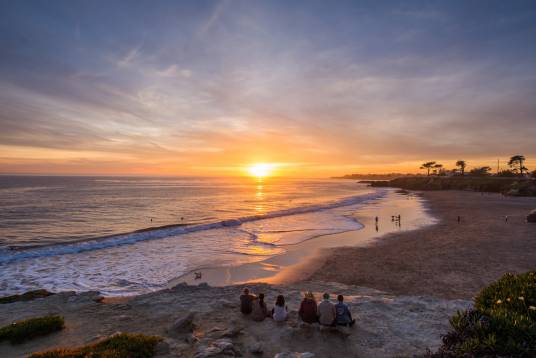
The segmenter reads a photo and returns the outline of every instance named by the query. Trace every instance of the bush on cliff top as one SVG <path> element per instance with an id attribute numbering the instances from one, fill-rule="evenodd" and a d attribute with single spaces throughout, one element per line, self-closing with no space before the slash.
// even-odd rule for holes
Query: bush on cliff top
<path id="1" fill-rule="evenodd" d="M 428 356 L 433 358 L 446 357 L 494 357 L 498 356 L 513 357 L 536 357 L 536 271 L 517 275 L 507 274 L 497 281 L 482 290 L 474 300 L 474 309 L 463 312 L 459 312 L 450 319 L 452 330 L 443 337 L 443 344 L 439 351 Z"/>
<path id="2" fill-rule="evenodd" d="M 62 317 L 58 316 L 46 316 L 44 317 L 33 318 L 16 322 L 10 325 L 0 328 L 0 341 L 8 340 L 13 344 L 21 343 L 27 340 L 61 330 L 64 325 L 64 321 Z"/>
<path id="3" fill-rule="evenodd" d="M 67 348 L 57 349 L 44 352 L 33 353 L 29 358 L 84 358 L 88 357 L 97 358 L 148 358 L 154 356 L 156 345 L 162 338 L 155 336 L 148 336 L 141 334 L 132 334 L 123 333 L 114 335 L 94 344 L 87 345 L 73 349 Z"/>
<path id="4" fill-rule="evenodd" d="M 462 190 L 503 193 L 508 195 L 519 196 L 536 196 L 536 181 L 517 178 L 491 177 L 481 177 L 459 176 L 449 177 L 429 176 L 421 177 L 404 177 L 386 181 L 379 181 L 369 182 L 372 187 L 396 187 L 404 189 L 413 190 Z"/>

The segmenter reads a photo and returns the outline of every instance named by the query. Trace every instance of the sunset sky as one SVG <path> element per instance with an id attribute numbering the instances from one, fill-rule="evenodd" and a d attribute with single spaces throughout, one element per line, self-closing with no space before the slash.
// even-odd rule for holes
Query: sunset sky
<path id="1" fill-rule="evenodd" d="M 435 159 L 452 168 L 456 160 L 465 159 L 472 165 L 496 165 L 497 157 L 504 161 L 512 154 L 525 154 L 528 168 L 536 170 L 536 1 L 425 1 L 419 2 L 331 1 L 228 1 L 2 1 L 0 5 L 0 173 L 175 175 L 236 175 L 250 163 L 276 163 L 279 174 L 298 176 L 327 176 L 361 172 L 417 172 L 421 162 Z"/>

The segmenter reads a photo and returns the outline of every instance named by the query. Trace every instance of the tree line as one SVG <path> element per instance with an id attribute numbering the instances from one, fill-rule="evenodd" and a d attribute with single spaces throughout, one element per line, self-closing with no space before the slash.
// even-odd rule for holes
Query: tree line
<path id="1" fill-rule="evenodd" d="M 524 177 L 529 172 L 528 168 L 524 165 L 526 158 L 522 155 L 513 155 L 508 162 L 510 169 L 499 171 L 495 176 L 509 177 L 516 176 L 520 176 Z M 434 161 L 430 161 L 422 164 L 419 168 L 427 171 L 427 176 L 433 175 L 447 175 L 448 172 L 443 165 Z M 491 167 L 487 166 L 472 168 L 468 174 L 472 176 L 486 176 L 491 175 Z M 464 160 L 459 160 L 454 164 L 457 168 L 450 171 L 451 174 L 466 175 L 467 162 Z M 536 169 L 531 174 L 532 178 L 536 178 Z"/>

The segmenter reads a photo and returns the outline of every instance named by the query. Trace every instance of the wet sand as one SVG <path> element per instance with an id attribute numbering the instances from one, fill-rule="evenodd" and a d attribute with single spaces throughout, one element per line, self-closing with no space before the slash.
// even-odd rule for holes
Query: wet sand
<path id="1" fill-rule="evenodd" d="M 385 197 L 368 202 L 360 209 L 354 213 L 354 218 L 365 226 L 360 230 L 355 230 L 337 234 L 323 235 L 298 244 L 284 246 L 285 253 L 260 261 L 232 267 L 199 268 L 171 281 L 168 287 L 184 282 L 191 284 L 207 283 L 212 286 L 220 286 L 253 282 L 259 282 L 281 284 L 298 281 L 312 272 L 302 270 L 309 267 L 308 263 L 320 254 L 321 250 L 338 247 L 351 246 L 363 247 L 372 244 L 385 234 L 398 233 L 423 227 L 434 223 L 435 219 L 428 214 L 425 201 L 414 194 L 401 194 L 393 189 L 388 189 L 388 193 Z M 401 215 L 401 222 L 392 221 L 393 215 Z M 194 272 L 201 272 L 202 278 L 196 279 Z M 377 215 L 378 225 L 374 222 Z"/>
<path id="2" fill-rule="evenodd" d="M 525 219 L 528 212 L 536 207 L 536 197 L 506 197 L 496 194 L 455 191 L 439 191 L 420 194 L 429 204 L 431 214 L 440 220 L 438 224 L 408 232 L 389 234 L 369 247 L 353 247 L 324 250 L 321 256 L 310 262 L 304 271 L 315 272 L 307 278 L 313 281 L 330 281 L 373 288 L 399 295 L 426 295 L 443 298 L 471 298 L 483 287 L 508 272 L 518 273 L 536 269 L 536 224 L 526 223 Z M 457 216 L 461 216 L 461 223 L 457 222 Z"/>

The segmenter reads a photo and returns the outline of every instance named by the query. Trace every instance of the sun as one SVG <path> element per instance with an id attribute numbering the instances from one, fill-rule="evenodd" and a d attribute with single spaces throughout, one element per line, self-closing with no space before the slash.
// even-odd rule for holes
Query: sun
<path id="1" fill-rule="evenodd" d="M 262 178 L 269 176 L 272 174 L 274 169 L 275 169 L 275 165 L 274 164 L 266 163 L 258 163 L 250 165 L 247 169 L 248 173 L 253 177 Z"/>

